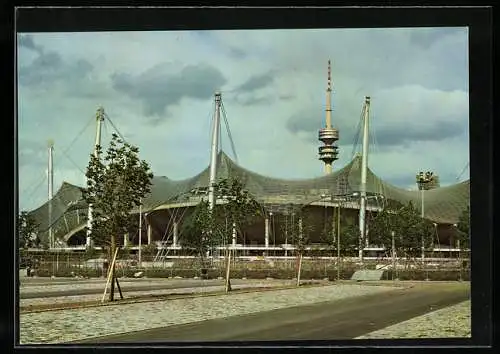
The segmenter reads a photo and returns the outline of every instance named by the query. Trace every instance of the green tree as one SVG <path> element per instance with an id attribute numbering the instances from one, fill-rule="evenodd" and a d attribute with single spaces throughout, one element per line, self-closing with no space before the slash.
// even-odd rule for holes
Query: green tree
<path id="1" fill-rule="evenodd" d="M 332 222 L 331 218 L 327 217 L 319 236 L 322 244 L 327 245 L 328 249 L 332 251 L 336 251 L 337 247 L 337 243 L 335 237 L 337 233 L 337 226 L 332 224 Z"/>
<path id="2" fill-rule="evenodd" d="M 391 232 L 393 231 L 400 236 L 400 231 L 398 228 L 399 223 L 397 222 L 399 210 L 403 208 L 393 209 L 385 208 L 378 213 L 372 220 L 369 226 L 369 230 L 368 231 L 371 242 L 381 247 L 388 249 L 392 247 L 392 237 Z"/>
<path id="3" fill-rule="evenodd" d="M 192 214 L 186 218 L 181 227 L 182 241 L 182 247 L 192 249 L 199 258 L 201 268 L 207 268 L 207 261 L 206 256 L 209 250 L 213 248 L 216 244 L 216 238 L 212 236 L 214 232 L 219 232 L 216 229 L 213 214 L 209 208 L 209 204 L 207 200 L 202 200 L 195 208 Z"/>
<path id="4" fill-rule="evenodd" d="M 199 203 L 189 218 L 182 225 L 183 245 L 188 248 L 194 249 L 200 260 L 202 268 L 206 268 L 206 259 L 205 255 L 216 246 L 226 245 L 226 259 L 228 268 L 226 274 L 226 284 L 230 284 L 229 277 L 229 246 L 233 231 L 233 225 L 235 225 L 236 231 L 241 234 L 243 228 L 254 220 L 257 216 L 261 215 L 261 207 L 250 193 L 244 188 L 244 184 L 237 178 L 230 178 L 219 181 L 214 187 L 216 200 L 220 202 L 215 205 L 213 210 L 210 210 L 208 202 L 204 200 Z"/>
<path id="5" fill-rule="evenodd" d="M 423 245 L 424 249 L 429 249 L 432 245 L 434 229 L 432 224 L 433 223 L 426 219 L 422 219 L 418 210 L 414 206 L 411 202 L 400 210 L 398 214 L 399 218 L 395 220 L 399 221 L 398 229 L 401 236 L 400 245 L 401 249 L 408 258 L 413 258 L 421 255 Z"/>
<path id="6" fill-rule="evenodd" d="M 220 231 L 216 233 L 220 238 L 219 243 L 226 246 L 225 258 L 226 260 L 226 291 L 231 291 L 230 278 L 230 256 L 229 245 L 232 239 L 234 226 L 236 233 L 242 234 L 244 228 L 255 220 L 255 218 L 262 215 L 262 209 L 260 205 L 245 187 L 241 180 L 233 177 L 232 178 L 224 179 L 217 183 L 215 188 L 217 199 L 221 199 L 222 203 L 216 205 L 214 214 L 216 227 Z"/>
<path id="7" fill-rule="evenodd" d="M 314 230 L 314 226 L 308 216 L 302 209 L 297 212 L 293 212 L 289 220 L 288 231 L 288 235 L 290 242 L 294 246 L 297 255 L 303 255 L 306 249 L 310 242 L 310 235 Z"/>
<path id="8" fill-rule="evenodd" d="M 88 260 L 96 258 L 99 254 L 95 248 L 87 248 L 85 251 L 83 258 L 86 260 Z"/>
<path id="9" fill-rule="evenodd" d="M 370 225 L 369 232 L 369 236 L 373 243 L 388 249 L 392 249 L 392 231 L 395 235 L 394 242 L 395 249 L 398 254 L 404 254 L 408 259 L 421 255 L 422 247 L 422 240 L 425 250 L 432 246 L 434 229 L 432 223 L 428 220 L 422 219 L 418 211 L 411 202 L 406 205 L 397 209 L 384 209 L 374 218 Z"/>
<path id="10" fill-rule="evenodd" d="M 460 215 L 459 220 L 457 224 L 458 234 L 458 239 L 460 240 L 460 244 L 461 248 L 469 248 L 470 246 L 470 208 L 471 207 L 467 206 Z"/>
<path id="11" fill-rule="evenodd" d="M 290 217 L 287 219 L 288 223 L 282 226 L 286 230 L 288 239 L 295 249 L 295 253 L 297 257 L 297 286 L 300 286 L 301 266 L 302 258 L 307 248 L 310 244 L 310 235 L 316 229 L 310 215 L 307 214 L 304 209 L 298 209 L 292 208 Z"/>
<path id="12" fill-rule="evenodd" d="M 336 208 L 335 217 L 329 217 L 326 222 L 320 235 L 321 242 L 328 245 L 328 248 L 333 251 L 337 251 L 337 249 L 340 245 L 340 250 L 342 254 L 346 253 L 350 253 L 358 248 L 360 230 L 358 226 L 351 221 L 344 218 L 344 221 L 339 221 L 339 208 Z M 340 239 L 337 238 L 339 231 L 339 223 L 340 225 Z M 342 210 L 346 210 L 341 208 L 340 209 L 340 215 L 342 215 Z M 332 219 L 336 221 L 333 224 Z"/>
<path id="13" fill-rule="evenodd" d="M 89 164 L 86 171 L 87 183 L 87 189 L 83 191 L 83 198 L 92 208 L 93 216 L 90 230 L 92 239 L 97 244 L 108 250 L 109 260 L 113 258 L 117 245 L 117 238 L 125 234 L 134 222 L 130 217 L 131 211 L 139 205 L 143 197 L 150 192 L 151 180 L 153 176 L 147 162 L 139 159 L 139 148 L 123 141 L 114 133 L 105 156 L 101 159 L 102 150 L 100 146 L 97 147 L 97 156 L 91 154 Z M 111 280 L 110 302 L 114 300 L 114 290 L 115 268 L 110 266 Z"/>
<path id="14" fill-rule="evenodd" d="M 141 253 L 147 257 L 153 258 L 157 253 L 158 251 L 157 245 L 154 243 L 153 243 L 145 245 L 141 250 Z"/>
<path id="15" fill-rule="evenodd" d="M 22 248 L 38 247 L 40 244 L 40 240 L 38 237 L 39 228 L 39 224 L 35 220 L 27 211 L 22 211 L 18 217 L 18 221 L 17 225 L 18 231 L 18 237 L 19 247 Z"/>
<path id="16" fill-rule="evenodd" d="M 217 198 L 223 202 L 215 206 L 215 214 L 216 222 L 221 230 L 225 231 L 219 235 L 223 238 L 220 240 L 222 244 L 228 244 L 232 237 L 232 225 L 235 224 L 237 230 L 240 234 L 244 227 L 253 222 L 255 218 L 262 215 L 262 209 L 260 205 L 250 193 L 244 188 L 244 184 L 237 178 L 231 178 L 222 180 L 216 184 L 215 189 Z M 231 226 L 226 229 L 226 224 Z"/>
<path id="17" fill-rule="evenodd" d="M 341 225 L 340 240 L 340 245 L 341 251 L 348 253 L 352 253 L 358 249 L 360 231 L 358 225 L 354 224 L 348 224 L 346 225 Z"/>

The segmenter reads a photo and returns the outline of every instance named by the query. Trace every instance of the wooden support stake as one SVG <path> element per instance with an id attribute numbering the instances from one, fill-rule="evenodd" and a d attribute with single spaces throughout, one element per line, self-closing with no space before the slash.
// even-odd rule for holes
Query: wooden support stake
<path id="1" fill-rule="evenodd" d="M 227 252 L 227 258 L 226 273 L 225 292 L 227 293 L 231 291 L 230 276 L 230 267 L 231 257 L 231 253 L 228 249 Z"/>
<path id="2" fill-rule="evenodd" d="M 111 277 L 112 273 L 113 274 L 112 270 L 114 266 L 119 249 L 117 247 L 111 264 L 109 268 L 108 269 L 108 273 L 106 285 L 105 287 L 103 296 L 101 300 L 101 303 L 104 302 L 105 297 L 107 292 L 107 290 Z"/>
<path id="3" fill-rule="evenodd" d="M 301 286 L 300 285 L 301 270 L 302 262 L 302 253 L 299 254 L 298 266 L 297 283 L 297 287 Z"/>
<path id="4" fill-rule="evenodd" d="M 120 297 L 122 299 L 124 298 L 122 294 L 121 288 L 119 284 L 118 278 L 116 276 L 115 278 L 116 284 L 119 291 Z"/>

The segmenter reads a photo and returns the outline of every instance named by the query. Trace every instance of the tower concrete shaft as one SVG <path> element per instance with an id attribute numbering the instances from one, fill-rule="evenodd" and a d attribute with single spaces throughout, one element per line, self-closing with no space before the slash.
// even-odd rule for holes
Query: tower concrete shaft
<path id="1" fill-rule="evenodd" d="M 325 128 L 319 130 L 319 139 L 324 145 L 319 147 L 319 160 L 323 161 L 325 168 L 325 173 L 328 174 L 332 172 L 332 165 L 334 161 L 338 159 L 338 148 L 335 143 L 339 138 L 339 134 L 338 130 L 332 127 L 332 123 L 331 112 L 332 112 L 331 101 L 332 84 L 331 79 L 331 63 L 329 59 L 328 64 L 327 91 L 326 89 L 326 107 Z"/>

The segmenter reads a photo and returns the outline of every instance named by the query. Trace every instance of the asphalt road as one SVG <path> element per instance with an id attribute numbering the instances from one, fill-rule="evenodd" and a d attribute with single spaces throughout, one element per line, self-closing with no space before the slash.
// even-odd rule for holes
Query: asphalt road
<path id="1" fill-rule="evenodd" d="M 122 292 L 133 291 L 148 291 L 170 289 L 177 289 L 197 287 L 223 286 L 225 281 L 216 279 L 212 280 L 194 280 L 187 279 L 181 280 L 165 281 L 165 284 L 143 285 L 145 284 L 133 284 L 133 282 L 120 282 L 120 287 Z M 29 287 L 23 289 L 20 293 L 20 299 L 47 298 L 52 297 L 71 296 L 97 294 L 102 293 L 105 285 L 105 281 L 103 281 L 103 288 L 79 288 L 64 290 L 50 291 L 52 290 L 45 291 L 29 292 Z M 235 279 L 230 281 L 234 285 L 248 283 L 248 281 Z M 118 290 L 115 286 L 115 291 L 118 292 Z"/>
<path id="2" fill-rule="evenodd" d="M 133 332 L 122 334 L 88 339 L 77 343 L 120 343 L 143 342 L 190 341 L 287 340 L 322 340 L 351 339 L 362 335 L 409 319 L 423 314 L 467 300 L 471 294 L 468 284 L 448 284 L 415 285 L 411 288 L 402 288 L 382 294 L 369 295 L 327 302 L 238 316 Z"/>

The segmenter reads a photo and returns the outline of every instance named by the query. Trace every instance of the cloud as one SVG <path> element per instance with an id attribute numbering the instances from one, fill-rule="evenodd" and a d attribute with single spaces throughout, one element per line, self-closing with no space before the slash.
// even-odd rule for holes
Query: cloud
<path id="1" fill-rule="evenodd" d="M 464 28 L 459 28 L 443 27 L 441 28 L 422 28 L 418 31 L 411 32 L 409 36 L 410 43 L 417 45 L 424 49 L 428 49 L 432 46 L 441 42 L 445 41 L 447 36 L 453 36 L 457 34 L 457 32 L 462 32 L 466 33 L 468 31 Z"/>
<path id="2" fill-rule="evenodd" d="M 261 97 L 255 96 L 237 96 L 236 99 L 239 104 L 244 106 L 248 106 L 264 104 L 269 104 L 274 102 L 276 100 L 272 97 L 268 96 L 259 96 Z"/>
<path id="3" fill-rule="evenodd" d="M 265 88 L 272 84 L 275 78 L 275 72 L 271 71 L 265 73 L 253 76 L 248 79 L 235 90 L 242 93 L 250 92 Z"/>
<path id="4" fill-rule="evenodd" d="M 446 92 L 448 91 L 431 90 L 418 86 L 404 86 L 375 92 L 371 99 L 370 130 L 381 147 L 405 146 L 421 142 L 442 141 L 459 136 L 463 136 L 467 131 L 468 113 L 468 95 L 460 91 Z M 310 133 L 310 142 L 317 138 L 313 133 L 317 134 L 320 124 L 324 124 L 325 115 L 315 104 L 292 115 L 286 120 L 286 128 L 293 133 L 305 132 Z M 340 106 L 332 112 L 333 124 L 339 131 L 340 139 L 339 143 L 346 144 L 353 143 L 360 127 L 360 112 L 356 114 L 355 107 Z M 360 104 L 358 110 L 362 111 Z"/>
<path id="5" fill-rule="evenodd" d="M 433 121 L 427 126 L 415 126 L 410 128 L 406 125 L 402 123 L 397 125 L 390 125 L 384 126 L 378 129 L 377 139 L 385 146 L 394 146 L 407 145 L 415 142 L 438 141 L 442 141 L 463 134 L 463 125 L 458 122 Z"/>
<path id="6" fill-rule="evenodd" d="M 294 96 L 291 94 L 284 94 L 276 95 L 276 91 L 272 89 L 276 79 L 277 71 L 273 70 L 266 71 L 267 72 L 252 76 L 247 79 L 235 89 L 230 92 L 232 92 L 237 103 L 243 106 L 262 105 L 268 105 L 277 101 L 277 99 L 282 100 L 288 100 Z"/>
<path id="7" fill-rule="evenodd" d="M 132 98 L 143 102 L 144 114 L 149 117 L 163 117 L 167 108 L 179 104 L 183 98 L 192 98 L 202 100 L 208 99 L 212 97 L 214 92 L 222 87 L 227 81 L 223 74 L 216 68 L 208 64 L 202 65 L 188 65 L 183 68 L 165 62 L 157 65 L 145 71 L 138 75 L 134 75 L 122 73 L 116 73 L 111 76 L 113 87 L 117 92 L 123 93 Z"/>
<path id="8" fill-rule="evenodd" d="M 19 67 L 18 74 L 19 82 L 21 85 L 34 87 L 42 85 L 50 85 L 60 81 L 71 82 L 74 88 L 77 81 L 84 80 L 94 69 L 93 65 L 88 61 L 84 59 L 80 59 L 73 63 L 65 62 L 60 54 L 54 51 L 45 52 L 41 51 L 31 64 Z"/>
<path id="9" fill-rule="evenodd" d="M 233 46 L 234 47 L 229 47 L 229 55 L 234 58 L 237 59 L 243 59 L 247 57 L 247 52 L 242 49 L 238 48 Z"/>
<path id="10" fill-rule="evenodd" d="M 95 137 L 95 110 L 101 105 L 127 140 L 140 148 L 141 157 L 149 162 L 155 174 L 177 179 L 190 178 L 208 166 L 214 91 L 221 90 L 229 124 L 240 162 L 243 167 L 264 175 L 281 178 L 309 178 L 323 175 L 323 165 L 318 159 L 318 130 L 324 125 L 327 61 L 332 60 L 333 96 L 333 125 L 340 130 L 339 159 L 334 165 L 334 170 L 343 167 L 351 158 L 364 96 L 372 96 L 370 130 L 374 138 L 370 147 L 369 166 L 380 177 L 403 187 L 413 184 L 414 173 L 418 170 L 432 170 L 441 176 L 442 185 L 454 183 L 468 160 L 468 45 L 466 28 L 425 29 L 421 28 L 385 29 L 260 30 L 218 31 L 168 31 L 30 34 L 28 38 L 19 39 L 18 65 L 24 80 L 18 87 L 19 151 L 23 166 L 20 171 L 20 190 L 24 190 L 46 170 L 46 140 L 55 139 L 55 160 L 58 176 L 73 183 L 82 184 L 79 170 L 86 167 Z M 231 156 L 231 149 L 225 127 L 222 123 L 221 147 Z M 87 128 L 67 153 L 76 164 L 71 163 L 63 153 L 87 123 Z M 23 208 L 37 207 L 24 193 L 19 198 Z M 108 140 L 113 128 L 107 123 L 102 130 L 103 142 Z M 35 194 L 37 200 L 46 200 L 46 189 L 43 185 Z"/>
<path id="11" fill-rule="evenodd" d="M 23 47 L 34 51 L 38 53 L 42 53 L 43 52 L 43 48 L 35 44 L 34 39 L 33 41 L 33 36 L 29 35 L 20 35 L 18 38 L 18 43 L 19 47 Z"/>
<path id="12" fill-rule="evenodd" d="M 18 163 L 19 167 L 28 166 L 26 165 L 41 167 L 46 166 L 48 157 L 47 152 L 47 144 L 45 144 L 41 141 L 32 141 L 24 139 L 20 139 L 18 143 L 19 147 L 18 156 Z"/>
<path id="13" fill-rule="evenodd" d="M 396 29 L 376 28 L 370 29 L 329 29 L 247 31 L 245 35 L 245 44 L 259 48 L 257 52 L 267 61 L 267 65 L 286 73 L 295 73 L 305 71 L 326 74 L 325 66 L 326 60 L 331 59 L 333 80 L 348 76 L 351 81 L 356 80 L 368 91 L 378 88 L 385 88 L 407 84 L 421 85 L 430 88 L 449 90 L 458 89 L 468 89 L 468 76 L 461 74 L 468 69 L 467 58 L 468 43 L 465 28 L 448 28 L 446 34 L 432 40 L 434 44 L 424 48 L 415 37 L 411 41 L 412 34 L 428 31 L 425 29 L 404 28 Z M 220 32 L 219 36 L 231 44 L 236 44 L 238 38 L 228 32 Z M 293 46 L 289 43 L 300 43 L 300 47 Z M 431 42 L 431 36 L 427 35 L 427 42 Z"/>

